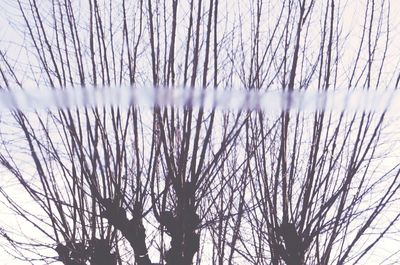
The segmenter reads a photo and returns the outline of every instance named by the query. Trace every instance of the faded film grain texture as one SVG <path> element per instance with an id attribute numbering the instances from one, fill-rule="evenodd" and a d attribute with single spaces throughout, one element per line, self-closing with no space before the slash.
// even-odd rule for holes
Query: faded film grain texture
<path id="1" fill-rule="evenodd" d="M 400 262 L 399 250 L 388 253 L 393 235 L 398 235 L 400 213 L 394 204 L 399 200 L 400 170 L 396 152 L 397 136 L 389 133 L 393 122 L 387 118 L 389 110 L 352 112 L 320 109 L 305 111 L 284 108 L 274 113 L 258 109 L 221 109 L 192 104 L 191 100 L 180 106 L 154 104 L 149 108 L 141 108 L 140 104 L 97 106 L 77 106 L 31 111 L 13 110 L 0 112 L 0 172 L 5 181 L 0 184 L 0 200 L 6 208 L 0 224 L 1 248 L 23 264 L 112 265 L 269 264 L 273 265 L 338 264 L 393 264 Z M 390 0 L 352 1 L 288 0 L 284 1 L 170 0 L 166 1 L 86 0 L 17 0 L 3 7 L 9 30 L 0 38 L 0 89 L 24 91 L 29 86 L 40 95 L 41 87 L 63 90 L 86 87 L 111 87 L 200 88 L 206 92 L 218 88 L 239 88 L 244 91 L 273 92 L 386 90 L 397 88 L 400 78 L 398 55 L 398 7 Z"/>

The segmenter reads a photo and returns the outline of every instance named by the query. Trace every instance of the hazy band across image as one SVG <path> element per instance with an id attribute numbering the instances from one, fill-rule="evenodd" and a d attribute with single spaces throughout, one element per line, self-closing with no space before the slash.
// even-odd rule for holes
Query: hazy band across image
<path id="1" fill-rule="evenodd" d="M 400 264 L 400 108 L 400 4 L 393 0 L 135 0 L 0 0 L 0 264 L 9 265 L 226 265 L 295 265 Z"/>

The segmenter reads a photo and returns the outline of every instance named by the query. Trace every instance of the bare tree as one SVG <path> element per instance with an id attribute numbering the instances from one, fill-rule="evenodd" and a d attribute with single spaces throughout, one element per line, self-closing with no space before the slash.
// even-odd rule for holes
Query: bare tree
<path id="1" fill-rule="evenodd" d="M 382 145 L 386 113 L 362 113 L 294 112 L 287 108 L 277 115 L 259 111 L 224 111 L 217 108 L 196 107 L 190 101 L 182 108 L 155 104 L 152 108 L 109 106 L 81 107 L 31 112 L 13 110 L 0 120 L 1 149 L 0 164 L 17 188 L 0 187 L 3 203 L 35 233 L 24 235 L 26 229 L 14 230 L 3 228 L 1 232 L 11 254 L 27 262 L 43 264 L 58 261 L 66 265 L 161 264 L 236 264 L 244 261 L 249 264 L 343 264 L 360 262 L 396 224 L 400 216 L 397 211 L 382 227 L 375 227 L 383 213 L 398 199 L 399 165 L 395 163 L 391 168 L 378 164 L 385 160 Z M 158 88 L 182 86 L 190 90 L 197 88 L 207 91 L 220 87 L 242 87 L 246 90 L 265 91 L 278 90 L 288 92 L 289 104 L 294 90 L 314 90 L 327 91 L 343 87 L 348 90 L 377 89 L 398 78 L 393 62 L 388 60 L 391 50 L 391 8 L 389 0 L 369 1 L 360 5 L 364 19 L 355 50 L 343 51 L 353 38 L 345 32 L 344 12 L 350 8 L 339 1 L 320 2 L 312 0 L 272 2 L 262 0 L 242 2 L 214 0 L 204 1 L 124 1 L 17 0 L 15 5 L 20 15 L 16 22 L 29 41 L 20 44 L 27 58 L 18 60 L 11 51 L 16 46 L 0 51 L 1 90 L 25 89 L 30 84 L 58 89 L 73 89 L 77 86 L 153 86 Z M 370 232 L 376 235 L 365 244 L 360 243 Z M 17 190 L 28 197 L 15 196 Z"/>

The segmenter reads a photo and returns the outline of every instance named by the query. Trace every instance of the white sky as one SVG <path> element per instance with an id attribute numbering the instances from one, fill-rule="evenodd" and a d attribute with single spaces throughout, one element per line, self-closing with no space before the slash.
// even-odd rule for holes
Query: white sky
<path id="1" fill-rule="evenodd" d="M 24 36 L 18 31 L 21 24 L 20 17 L 18 13 L 16 1 L 0 0 L 0 50 L 5 51 L 14 58 L 18 58 L 19 62 L 26 60 L 27 54 L 23 53 L 21 46 L 24 41 Z M 358 48 L 359 32 L 363 19 L 363 15 L 360 11 L 361 4 L 366 2 L 363 0 L 348 0 L 346 11 L 343 15 L 343 20 L 344 32 L 354 32 L 350 36 L 346 46 L 343 52 L 344 54 L 349 53 L 349 56 L 343 56 L 344 60 L 349 57 L 349 65 L 354 58 L 350 55 Z M 392 33 L 391 36 L 389 55 L 393 59 L 387 67 L 397 68 L 400 58 L 400 15 L 400 1 L 396 0 L 391 0 L 392 15 L 390 24 Z M 398 143 L 398 134 L 396 134 L 400 129 L 398 115 L 399 117 L 399 105 L 393 104 L 394 108 L 390 113 L 393 122 L 388 125 L 387 134 L 394 138 L 387 140 L 393 142 L 393 146 Z M 385 257 L 387 254 L 400 249 L 400 245 L 399 241 L 393 240 L 371 254 L 371 259 L 367 260 L 368 264 L 375 264 L 374 257 Z M 1 215 L 0 227 L 5 225 L 18 226 L 17 222 L 0 204 L 0 217 Z M 1 255 L 2 250 L 0 247 L 0 264 L 8 265 L 21 264 L 27 264 L 11 259 L 5 253 Z M 400 154 L 398 151 L 391 155 L 392 161 L 387 161 L 388 165 L 398 161 Z M 380 97 L 375 97 L 371 100 L 375 100 L 377 104 L 382 103 Z M 34 87 L 34 84 L 27 80 L 26 85 Z M 232 8 L 237 10 L 242 3 L 236 5 Z M 223 10 L 225 5 L 221 5 L 221 13 L 228 10 Z M 2 108 L 2 104 L 0 100 L 0 109 Z M 4 182 L 0 182 L 0 185 L 4 185 Z M 398 207 L 394 212 L 399 211 Z M 393 84 L 393 82 L 388 81 L 388 83 Z M 400 231 L 398 226 L 396 231 Z M 397 99 L 399 97 L 397 92 Z"/>

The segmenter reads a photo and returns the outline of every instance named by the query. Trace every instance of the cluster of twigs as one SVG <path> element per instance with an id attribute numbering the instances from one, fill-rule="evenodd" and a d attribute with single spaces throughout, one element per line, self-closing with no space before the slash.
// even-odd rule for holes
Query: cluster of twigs
<path id="1" fill-rule="evenodd" d="M 23 238 L 6 229 L 1 232 L 7 250 L 20 259 L 40 264 L 58 261 L 66 265 L 165 264 L 169 265 L 210 264 L 344 264 L 361 262 L 397 223 L 400 213 L 385 214 L 395 200 L 400 187 L 398 163 L 379 165 L 385 158 L 382 145 L 386 112 L 335 113 L 318 110 L 312 113 L 292 112 L 286 109 L 277 115 L 267 115 L 261 111 L 221 111 L 192 108 L 190 104 L 180 108 L 155 106 L 151 109 L 108 107 L 71 108 L 26 113 L 16 110 L 0 119 L 0 163 L 6 175 L 19 185 L 11 189 L 0 184 L 1 200 L 28 227 L 37 232 L 30 234 L 23 228 L 17 231 L 25 234 Z M 339 85 L 351 90 L 361 86 L 373 89 L 386 84 L 388 78 L 399 80 L 391 64 L 386 63 L 389 50 L 391 9 L 389 1 L 366 1 L 360 9 L 365 12 L 357 48 L 348 67 L 342 49 L 349 37 L 342 32 L 345 6 L 341 1 L 292 0 L 284 1 L 184 1 L 125 1 L 17 0 L 15 7 L 20 15 L 16 22 L 29 41 L 20 44 L 28 56 L 20 62 L 6 49 L 0 55 L 0 89 L 24 88 L 24 81 L 51 87 L 141 85 L 202 87 L 206 90 L 221 86 L 241 86 L 248 90 L 301 90 L 316 87 L 321 90 L 334 89 Z M 30 203 L 23 203 L 15 192 L 23 190 Z M 383 215 L 388 222 L 378 223 Z"/>

